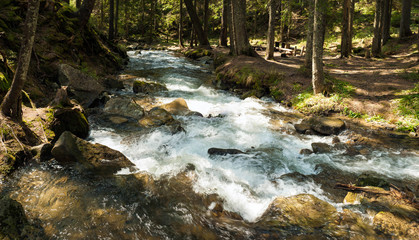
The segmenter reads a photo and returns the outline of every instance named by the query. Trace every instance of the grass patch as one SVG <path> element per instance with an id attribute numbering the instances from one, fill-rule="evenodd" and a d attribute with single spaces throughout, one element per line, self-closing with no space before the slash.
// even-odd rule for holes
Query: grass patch
<path id="1" fill-rule="evenodd" d="M 397 105 L 397 113 L 400 117 L 400 119 L 397 123 L 398 127 L 398 130 L 403 131 L 414 131 L 418 128 L 419 124 L 419 83 L 417 83 L 413 89 L 404 91 L 400 94 L 403 94 L 400 98 L 395 100 Z"/>
<path id="2" fill-rule="evenodd" d="M 342 98 L 335 94 L 333 94 L 329 97 L 326 97 L 321 94 L 314 94 L 310 92 L 306 92 L 298 95 L 291 101 L 295 109 L 307 114 L 326 115 L 331 112 L 338 112 L 343 111 L 341 102 Z"/>
<path id="3" fill-rule="evenodd" d="M 419 81 L 419 70 L 410 72 L 406 70 L 401 73 L 401 77 L 404 79 L 414 81 Z"/>
<path id="4" fill-rule="evenodd" d="M 349 83 L 338 79 L 333 77 L 330 75 L 326 73 L 325 76 L 326 85 L 331 85 L 332 87 L 333 92 L 337 95 L 342 98 L 349 98 L 355 91 L 355 87 Z"/>

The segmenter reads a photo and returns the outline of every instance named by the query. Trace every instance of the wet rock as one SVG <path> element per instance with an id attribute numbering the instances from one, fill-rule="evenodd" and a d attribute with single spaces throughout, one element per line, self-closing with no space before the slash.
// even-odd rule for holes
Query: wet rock
<path id="1" fill-rule="evenodd" d="M 37 228 L 29 223 L 26 217 L 24 209 L 20 203 L 12 199 L 8 196 L 4 196 L 0 198 L 0 239 L 43 239 L 43 233 L 41 229 Z"/>
<path id="2" fill-rule="evenodd" d="M 134 99 L 126 98 L 114 97 L 109 100 L 106 104 L 104 108 L 104 110 L 107 114 L 116 115 L 119 117 L 127 118 L 139 119 L 143 117 L 144 115 L 144 109 L 133 100 Z"/>
<path id="3" fill-rule="evenodd" d="M 53 147 L 51 143 L 43 143 L 43 144 L 36 146 L 35 146 L 31 148 L 31 152 L 35 159 L 39 159 L 40 161 L 44 161 L 48 160 L 52 158 L 51 152 L 52 148 Z"/>
<path id="4" fill-rule="evenodd" d="M 227 149 L 215 148 L 211 148 L 209 149 L 208 150 L 208 154 L 211 155 L 225 155 L 232 154 L 230 155 L 239 154 L 243 154 L 245 153 L 237 149 Z"/>
<path id="5" fill-rule="evenodd" d="M 100 94 L 105 90 L 103 86 L 99 84 L 97 80 L 90 76 L 66 64 L 60 64 L 58 67 L 59 81 L 62 86 L 68 86 L 67 91 L 71 93 L 78 102 L 85 108 L 89 107 L 94 100 L 99 97 Z"/>
<path id="6" fill-rule="evenodd" d="M 159 108 L 161 108 L 174 115 L 188 115 L 191 111 L 188 106 L 186 102 L 183 98 L 178 98 L 173 101 L 169 103 L 159 106 Z"/>
<path id="7" fill-rule="evenodd" d="M 356 184 L 358 186 L 371 186 L 383 188 L 388 190 L 390 186 L 389 182 L 385 180 L 385 178 L 384 176 L 380 176 L 373 172 L 364 172 L 366 173 L 362 173 L 358 178 Z"/>
<path id="8" fill-rule="evenodd" d="M 299 153 L 299 154 L 304 155 L 309 155 L 313 153 L 313 151 L 309 149 L 301 149 Z"/>
<path id="9" fill-rule="evenodd" d="M 341 142 L 339 138 L 340 137 L 335 136 L 334 138 L 333 136 L 332 143 L 333 144 L 337 144 Z"/>
<path id="10" fill-rule="evenodd" d="M 329 145 L 325 143 L 312 143 L 311 145 L 314 153 L 328 153 L 332 151 L 332 146 Z"/>
<path id="11" fill-rule="evenodd" d="M 133 89 L 134 93 L 141 93 L 148 94 L 163 91 L 167 91 L 168 89 L 162 84 L 155 82 L 143 80 L 135 80 L 133 84 Z"/>
<path id="12" fill-rule="evenodd" d="M 294 124 L 294 127 L 297 132 L 301 134 L 305 134 L 311 129 L 310 126 L 310 125 L 302 123 L 303 124 Z"/>
<path id="13" fill-rule="evenodd" d="M 55 144 L 52 150 L 52 154 L 58 162 L 65 164 L 77 162 L 82 164 L 84 168 L 94 170 L 104 174 L 110 174 L 115 173 L 123 168 L 133 168 L 134 164 L 121 153 L 106 146 L 99 144 L 93 144 L 77 137 L 69 132 L 67 131 L 63 133 Z"/>
<path id="14" fill-rule="evenodd" d="M 158 127 L 163 126 L 167 127 L 169 131 L 173 134 L 184 130 L 181 126 L 180 122 L 174 119 L 172 115 L 167 111 L 161 108 L 156 107 L 156 108 L 151 109 L 143 118 L 138 121 L 141 127 L 151 129 L 149 128 L 154 128 Z"/>
<path id="15" fill-rule="evenodd" d="M 417 221 L 412 221 L 408 219 L 404 219 L 397 216 L 390 212 L 380 212 L 376 214 L 373 220 L 373 224 L 376 231 L 381 232 L 389 236 L 393 239 L 419 239 L 419 225 Z"/>
<path id="16" fill-rule="evenodd" d="M 338 215 L 336 209 L 330 204 L 315 197 L 315 196 L 308 194 L 302 194 L 286 198 L 282 197 L 276 198 L 261 217 L 256 224 L 264 227 L 280 229 L 284 227 L 294 227 L 306 229 L 322 228 L 334 221 Z"/>
<path id="17" fill-rule="evenodd" d="M 307 124 L 309 124 L 311 129 L 320 134 L 325 135 L 336 135 L 338 134 L 346 128 L 345 124 L 342 120 L 334 118 L 324 117 L 313 117 L 309 119 L 308 119 L 306 123 Z"/>
<path id="18" fill-rule="evenodd" d="M 54 120 L 51 122 L 50 127 L 55 134 L 57 140 L 63 132 L 68 131 L 81 138 L 86 138 L 89 133 L 89 124 L 81 109 L 76 107 L 71 108 L 60 108 L 54 111 Z"/>
<path id="19" fill-rule="evenodd" d="M 117 89 L 119 90 L 124 89 L 124 84 L 122 80 L 112 76 L 113 77 L 108 77 L 103 80 L 103 83 L 106 88 L 111 89 Z"/>

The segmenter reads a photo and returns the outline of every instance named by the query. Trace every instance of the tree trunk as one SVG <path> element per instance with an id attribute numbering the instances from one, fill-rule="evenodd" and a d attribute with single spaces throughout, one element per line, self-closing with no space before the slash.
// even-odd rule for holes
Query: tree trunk
<path id="1" fill-rule="evenodd" d="M 100 4 L 100 22 L 99 27 L 102 31 L 104 27 L 104 25 L 103 27 L 104 23 L 105 14 L 104 7 L 104 1 L 106 0 L 99 0 L 101 1 Z"/>
<path id="2" fill-rule="evenodd" d="M 228 29 L 228 33 L 230 41 L 230 54 L 232 54 L 235 50 L 234 51 L 235 47 L 234 32 L 233 21 L 233 17 L 231 3 L 232 5 L 232 0 L 227 0 L 227 9 L 228 7 L 227 13 Z"/>
<path id="3" fill-rule="evenodd" d="M 352 3 L 351 5 L 351 0 L 343 0 L 343 18 L 342 25 L 341 46 L 341 58 L 348 57 L 349 57 L 351 48 L 349 39 L 352 38 L 351 33 L 351 9 Z"/>
<path id="4" fill-rule="evenodd" d="M 114 19 L 115 23 L 114 36 L 117 37 L 118 35 L 118 29 L 119 13 L 119 0 L 114 0 L 116 1 L 115 10 L 115 21 Z"/>
<path id="5" fill-rule="evenodd" d="M 312 68 L 313 45 L 313 34 L 314 14 L 314 3 L 313 1 L 309 1 L 308 12 L 309 12 L 308 21 L 307 38 L 306 49 L 305 62 L 304 64 L 305 68 L 311 72 Z"/>
<path id="6" fill-rule="evenodd" d="M 76 0 L 76 8 L 79 9 L 81 5 L 81 0 Z"/>
<path id="7" fill-rule="evenodd" d="M 204 0 L 204 31 L 208 36 L 208 29 L 209 13 L 209 0 Z"/>
<path id="8" fill-rule="evenodd" d="M 276 7 L 277 9 L 276 2 L 278 0 L 270 0 L 269 5 L 269 21 L 268 26 L 267 43 L 266 56 L 265 56 L 267 60 L 275 59 L 274 58 L 274 50 L 275 32 L 276 12 Z"/>
<path id="9" fill-rule="evenodd" d="M 323 54 L 323 50 L 325 27 L 325 16 L 326 12 L 327 0 L 315 0 L 314 4 L 315 4 L 314 12 L 313 33 L 313 45 L 312 68 L 312 78 L 313 90 L 314 94 L 322 93 L 325 89 L 325 85 L 323 67 L 323 60 L 322 62 Z"/>
<path id="10" fill-rule="evenodd" d="M 184 47 L 183 42 L 182 34 L 183 30 L 183 0 L 180 0 L 179 3 L 179 22 L 178 33 L 179 47 Z"/>
<path id="11" fill-rule="evenodd" d="M 241 55 L 256 56 L 256 53 L 250 45 L 248 38 L 246 27 L 246 0 L 231 0 L 232 23 L 233 35 L 234 46 L 232 54 L 235 55 Z"/>
<path id="12" fill-rule="evenodd" d="M 95 0 L 84 0 L 80 8 L 77 13 L 79 21 L 79 24 L 81 28 L 85 26 L 88 22 L 93 9 L 95 5 Z"/>
<path id="13" fill-rule="evenodd" d="M 109 0 L 110 7 L 109 10 L 109 27 L 108 36 L 108 40 L 113 40 L 114 36 L 114 0 Z"/>
<path id="14" fill-rule="evenodd" d="M 411 12 L 412 0 L 403 0 L 402 5 L 402 14 L 400 24 L 399 37 L 402 38 L 407 37 L 412 35 L 412 32 L 410 28 L 411 16 Z"/>
<path id="15" fill-rule="evenodd" d="M 377 57 L 381 55 L 382 35 L 382 13 L 383 7 L 382 9 L 383 4 L 383 0 L 376 0 L 376 9 L 374 23 L 374 35 L 372 44 L 372 48 L 371 52 L 373 57 Z"/>
<path id="16" fill-rule="evenodd" d="M 391 20 L 392 4 L 392 0 L 384 0 L 383 19 L 383 34 L 382 32 L 383 45 L 385 45 L 390 38 L 390 30 Z"/>
<path id="17" fill-rule="evenodd" d="M 222 16 L 221 21 L 221 26 L 220 37 L 219 42 L 220 46 L 227 47 L 227 43 L 228 27 L 228 10 L 230 9 L 229 6 L 228 0 L 223 0 Z"/>
<path id="18" fill-rule="evenodd" d="M 15 120 L 20 121 L 22 120 L 22 110 L 21 106 L 22 102 L 22 98 L 21 93 L 26 79 L 31 57 L 32 49 L 35 37 L 36 30 L 39 12 L 40 0 L 29 0 L 27 13 L 25 21 L 23 42 L 21 44 L 17 66 L 11 86 L 3 100 L 0 107 L 3 115 L 10 117 Z"/>
<path id="19" fill-rule="evenodd" d="M 210 46 L 206 33 L 206 32 L 203 31 L 201 21 L 200 21 L 195 9 L 194 4 L 193 6 L 192 0 L 184 0 L 189 15 L 191 19 L 194 30 L 196 32 L 198 40 L 199 40 L 200 46 Z"/>

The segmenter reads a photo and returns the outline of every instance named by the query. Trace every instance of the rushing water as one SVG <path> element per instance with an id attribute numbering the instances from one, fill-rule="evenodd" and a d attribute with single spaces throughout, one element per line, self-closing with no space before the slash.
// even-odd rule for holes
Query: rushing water
<path id="1" fill-rule="evenodd" d="M 368 170 L 400 180 L 417 182 L 419 178 L 419 156 L 400 152 L 371 150 L 369 156 L 347 156 L 338 151 L 328 154 L 300 155 L 299 150 L 310 147 L 312 142 L 332 143 L 332 137 L 300 136 L 272 130 L 269 111 L 285 112 L 290 111 L 267 99 L 261 100 L 253 98 L 242 100 L 230 93 L 214 89 L 205 83 L 214 77 L 207 68 L 166 51 L 143 51 L 140 55 L 129 51 L 130 61 L 125 73 L 142 77 L 165 84 L 170 91 L 157 93 L 154 97 L 161 103 L 168 103 L 177 98 L 184 98 L 192 111 L 200 112 L 203 116 L 174 116 L 180 121 L 185 131 L 174 134 L 159 128 L 146 134 L 133 131 L 121 131 L 104 126 L 93 120 L 90 138 L 92 142 L 104 144 L 125 154 L 141 171 L 152 175 L 155 182 L 159 180 L 158 190 L 147 190 L 135 181 L 127 187 L 123 183 L 131 181 L 132 174 L 126 169 L 120 171 L 114 180 L 109 180 L 87 175 L 75 174 L 73 169 L 53 164 L 45 164 L 18 172 L 11 191 L 33 217 L 41 220 L 46 231 L 54 233 L 53 238 L 64 239 L 91 238 L 114 239 L 143 239 L 151 236 L 166 239 L 182 239 L 193 232 L 195 237 L 210 238 L 207 231 L 196 227 L 203 226 L 216 231 L 219 238 L 252 238 L 253 230 L 246 224 L 252 224 L 262 215 L 273 199 L 279 196 L 290 196 L 302 193 L 312 194 L 337 206 L 342 206 L 322 189 L 321 183 L 310 178 L 302 180 L 284 176 L 291 173 L 315 176 L 335 168 L 333 174 L 348 173 L 357 175 Z M 225 210 L 238 214 L 245 220 L 238 223 L 213 223 L 204 212 L 215 207 L 211 201 L 205 206 L 189 206 L 194 192 L 200 196 L 218 196 Z M 192 192 L 188 192 L 172 180 L 192 165 L 194 170 L 188 175 L 192 181 Z M 211 156 L 206 152 L 211 147 L 239 149 L 247 154 Z M 114 93 L 115 97 L 125 96 L 136 97 L 130 88 Z M 68 183 L 72 187 L 63 187 Z"/>
<path id="2" fill-rule="evenodd" d="M 174 56 L 171 52 L 153 51 L 143 51 L 142 54 L 129 53 L 131 60 L 127 72 L 137 72 L 146 71 L 150 73 L 148 78 L 166 85 L 170 92 L 159 94 L 158 99 L 164 104 L 180 97 L 185 99 L 190 109 L 202 113 L 204 118 L 195 116 L 187 117 L 179 117 L 186 132 L 173 135 L 167 132 L 157 130 L 145 136 L 131 137 L 129 143 L 122 141 L 125 136 L 109 134 L 113 129 L 103 129 L 99 126 L 90 133 L 94 142 L 105 144 L 122 152 L 137 165 L 139 169 L 151 173 L 158 178 L 163 175 L 179 173 L 190 163 L 196 167 L 197 178 L 194 187 L 195 191 L 207 194 L 216 193 L 224 199 L 226 209 L 238 213 L 248 221 L 255 221 L 264 211 L 272 200 L 278 196 L 289 196 L 301 193 L 309 193 L 325 200 L 329 200 L 318 185 L 310 181 L 303 183 L 279 179 L 282 175 L 292 172 L 298 172 L 305 175 L 315 174 L 322 170 L 315 167 L 321 162 L 346 171 L 360 172 L 370 170 L 398 178 L 419 178 L 419 160 L 418 156 L 401 157 L 397 153 L 373 153 L 369 160 L 362 156 L 348 157 L 337 155 L 314 155 L 305 157 L 299 154 L 300 149 L 310 148 L 312 142 L 322 142 L 331 143 L 332 138 L 313 136 L 304 139 L 271 130 L 268 116 L 263 112 L 269 107 L 279 111 L 289 111 L 279 105 L 273 105 L 266 101 L 253 98 L 242 100 L 226 92 L 215 90 L 203 83 L 212 76 L 208 74 L 207 70 L 183 58 Z M 211 147 L 239 149 L 243 151 L 249 151 L 249 154 L 210 157 L 206 151 Z M 212 119 L 207 116 L 224 116 Z"/>

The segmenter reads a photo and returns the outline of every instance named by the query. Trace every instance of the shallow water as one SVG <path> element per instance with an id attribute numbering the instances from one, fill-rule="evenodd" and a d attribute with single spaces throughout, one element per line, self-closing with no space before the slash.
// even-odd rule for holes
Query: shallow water
<path id="1" fill-rule="evenodd" d="M 174 116 L 180 120 L 185 131 L 174 134 L 158 128 L 146 134 L 139 131 L 121 131 L 104 126 L 92 119 L 91 142 L 104 144 L 125 154 L 141 171 L 151 175 L 154 180 L 146 181 L 124 169 L 112 178 L 78 173 L 76 167 L 62 167 L 56 163 L 46 163 L 19 170 L 15 175 L 8 191 L 23 204 L 31 219 L 40 219 L 45 230 L 56 239 L 96 238 L 103 239 L 141 239 L 153 237 L 159 239 L 193 239 L 189 236 L 211 239 L 212 234 L 218 238 L 232 239 L 255 238 L 255 230 L 250 226 L 262 215 L 274 198 L 291 196 L 303 193 L 312 194 L 340 208 L 341 202 L 333 202 L 333 197 L 322 189 L 321 183 L 309 178 L 303 180 L 285 176 L 291 172 L 314 176 L 330 169 L 334 169 L 333 173 L 352 174 L 356 176 L 363 172 L 370 171 L 403 181 L 419 181 L 419 156 L 392 151 L 372 150 L 369 156 L 346 156 L 338 151 L 327 154 L 300 155 L 299 150 L 306 148 L 311 149 L 311 143 L 316 142 L 332 143 L 332 137 L 305 136 L 272 130 L 268 110 L 285 112 L 289 110 L 267 99 L 248 98 L 243 100 L 227 92 L 213 89 L 205 83 L 214 78 L 208 68 L 166 51 L 143 51 L 138 55 L 129 51 L 130 62 L 125 72 L 165 84 L 170 91 L 154 94 L 159 102 L 168 103 L 179 97 L 184 98 L 191 110 L 202 113 L 205 117 L 193 116 Z M 215 207 L 216 202 L 221 202 L 225 210 L 238 214 L 244 220 L 216 221 L 207 212 Z M 220 156 L 209 156 L 207 152 L 211 147 L 239 149 L 247 154 Z M 114 93 L 114 97 L 125 96 L 136 97 L 130 88 Z M 185 173 L 193 165 L 193 170 Z"/>

